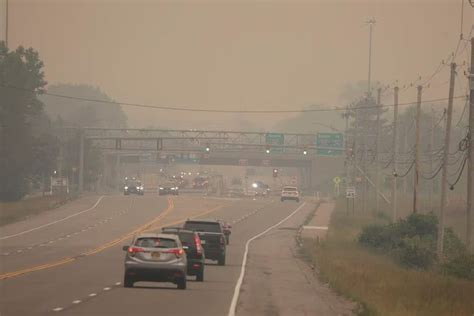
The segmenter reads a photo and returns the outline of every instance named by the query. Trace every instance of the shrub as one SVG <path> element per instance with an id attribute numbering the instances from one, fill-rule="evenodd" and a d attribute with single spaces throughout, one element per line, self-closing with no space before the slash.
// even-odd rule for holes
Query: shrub
<path id="1" fill-rule="evenodd" d="M 460 278 L 464 278 L 474 280 L 474 254 L 463 253 L 457 256 L 445 263 L 442 267 L 442 271 L 447 274 L 455 276 Z"/>
<path id="2" fill-rule="evenodd" d="M 372 224 L 363 228 L 358 240 L 363 245 L 367 247 L 379 250 L 385 250 L 401 264 L 406 267 L 418 269 L 429 269 L 437 262 L 436 245 L 438 224 L 438 220 L 434 214 L 412 214 L 407 219 L 403 219 L 393 224 L 383 225 Z M 463 243 L 451 228 L 446 228 L 444 238 L 444 261 L 448 262 L 441 267 L 444 273 L 464 278 L 472 278 L 474 267 L 474 259 L 468 255 L 466 247 Z"/>
<path id="3" fill-rule="evenodd" d="M 415 236 L 413 237 L 407 237 L 403 239 L 401 246 L 394 250 L 393 254 L 403 266 L 411 268 L 422 269 L 427 269 L 433 266 L 437 258 L 435 250 L 435 242 L 431 236 Z"/>

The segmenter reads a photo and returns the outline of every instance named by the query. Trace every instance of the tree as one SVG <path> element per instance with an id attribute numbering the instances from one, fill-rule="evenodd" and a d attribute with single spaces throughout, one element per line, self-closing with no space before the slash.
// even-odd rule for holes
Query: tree
<path id="1" fill-rule="evenodd" d="M 28 192 L 28 179 L 32 169 L 34 137 L 32 131 L 33 122 L 42 113 L 43 105 L 36 97 L 43 92 L 46 84 L 43 70 L 44 64 L 39 58 L 38 52 L 31 48 L 26 49 L 21 46 L 11 52 L 2 40 L 0 44 L 0 97 L 1 101 L 0 106 L 0 179 L 0 200 L 18 200 Z"/>

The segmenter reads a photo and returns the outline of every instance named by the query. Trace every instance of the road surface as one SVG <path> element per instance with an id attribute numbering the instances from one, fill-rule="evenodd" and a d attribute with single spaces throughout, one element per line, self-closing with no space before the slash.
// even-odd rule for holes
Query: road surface
<path id="1" fill-rule="evenodd" d="M 222 199 L 191 196 L 182 196 L 171 198 L 148 194 L 143 196 L 108 195 L 103 197 L 87 196 L 62 207 L 14 224 L 2 226 L 0 236 L 0 312 L 1 316 L 18 315 L 228 315 L 231 303 L 237 297 L 237 315 L 296 315 L 315 310 L 324 311 L 324 315 L 341 315 L 341 309 L 328 308 L 323 296 L 315 299 L 320 293 L 306 289 L 323 286 L 307 283 L 297 265 L 291 267 L 286 278 L 295 280 L 287 291 L 281 292 L 282 283 L 280 278 L 270 280 L 259 273 L 260 268 L 265 276 L 268 271 L 280 271 L 281 275 L 287 265 L 292 265 L 296 262 L 291 250 L 296 228 L 312 208 L 311 204 L 281 203 L 275 199 L 255 200 Z M 134 288 L 123 288 L 123 245 L 127 245 L 135 232 L 143 230 L 155 231 L 166 225 L 178 225 L 190 217 L 208 217 L 225 219 L 233 225 L 230 245 L 227 250 L 227 266 L 218 266 L 209 260 L 205 273 L 205 282 L 196 282 L 190 276 L 187 291 L 176 290 L 176 285 L 169 283 L 136 283 Z M 241 290 L 235 288 L 242 273 L 242 267 L 247 241 L 293 214 L 290 218 L 248 245 L 248 260 Z M 291 313 L 293 305 L 310 304 L 318 304 L 319 308 L 300 308 L 297 313 Z M 268 293 L 273 293 L 277 299 L 285 298 L 288 302 L 271 303 L 268 299 Z M 340 304 L 331 299 L 331 304 Z"/>

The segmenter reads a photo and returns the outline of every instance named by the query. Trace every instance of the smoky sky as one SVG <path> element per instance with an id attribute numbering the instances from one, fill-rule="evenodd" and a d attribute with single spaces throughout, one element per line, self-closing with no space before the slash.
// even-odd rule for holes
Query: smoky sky
<path id="1" fill-rule="evenodd" d="M 373 80 L 389 84 L 410 85 L 420 77 L 427 78 L 456 47 L 461 29 L 461 1 L 424 1 L 207 1 L 17 0 L 10 0 L 10 47 L 31 46 L 38 50 L 45 64 L 46 79 L 50 83 L 78 83 L 98 86 L 112 98 L 118 101 L 156 105 L 222 109 L 299 109 L 310 105 L 337 106 L 345 105 L 340 96 L 346 84 L 366 80 L 368 59 L 368 27 L 364 21 L 373 16 L 377 21 L 373 36 Z M 225 115 L 146 110 L 124 107 L 131 126 L 144 127 L 170 123 L 191 128 L 238 128 L 247 126 L 269 129 L 290 115 Z M 423 98 L 442 98 L 448 95 L 449 66 L 444 68 L 424 92 Z M 474 22 L 474 11 L 466 1 L 462 29 L 466 37 Z M 465 93 L 467 81 L 461 70 L 457 77 L 456 95 Z M 402 102 L 415 100 L 416 88 L 408 88 L 400 96 Z M 468 60 L 467 48 L 456 59 L 460 65 Z M 1 23 L 3 38 L 5 23 Z M 385 102 L 391 103 L 388 95 Z"/>

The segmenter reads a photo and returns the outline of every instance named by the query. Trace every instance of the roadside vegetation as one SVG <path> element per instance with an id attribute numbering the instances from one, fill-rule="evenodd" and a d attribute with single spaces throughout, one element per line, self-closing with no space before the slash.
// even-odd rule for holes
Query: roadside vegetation
<path id="1" fill-rule="evenodd" d="M 33 197 L 31 198 L 18 201 L 6 202 L 0 202 L 0 226 L 6 225 L 15 222 L 22 220 L 33 215 L 36 215 L 44 211 L 56 208 L 76 198 L 78 196 L 74 194 L 65 195 L 53 195 Z"/>
<path id="2" fill-rule="evenodd" d="M 474 312 L 474 282 L 472 278 L 474 259 L 465 250 L 464 245 L 452 230 L 448 229 L 446 235 L 446 257 L 443 264 L 438 263 L 435 253 L 436 228 L 437 224 L 436 217 L 429 214 L 412 216 L 393 224 L 389 224 L 387 217 L 382 214 L 346 214 L 345 203 L 342 201 L 337 204 L 332 216 L 327 239 L 320 245 L 305 239 L 304 250 L 306 257 L 313 262 L 320 272 L 320 277 L 338 292 L 360 303 L 359 315 L 465 315 L 472 316 Z"/>

